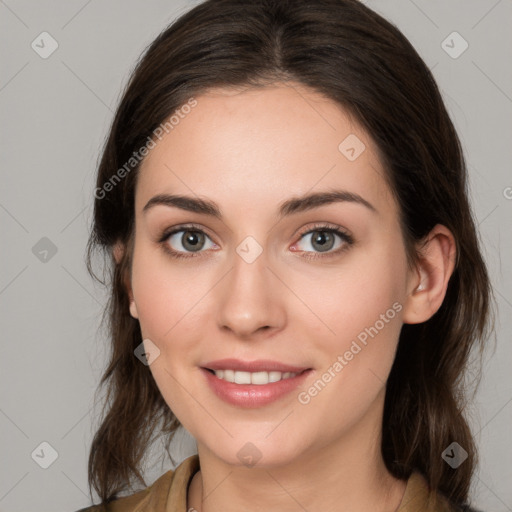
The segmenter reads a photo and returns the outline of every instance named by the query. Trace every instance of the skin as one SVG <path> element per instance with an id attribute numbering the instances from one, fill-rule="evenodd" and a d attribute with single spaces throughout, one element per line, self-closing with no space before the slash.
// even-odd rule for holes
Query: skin
<path id="1" fill-rule="evenodd" d="M 392 365 L 402 324 L 423 322 L 435 313 L 442 303 L 455 258 L 455 243 L 449 230 L 439 225 L 430 233 L 417 266 L 409 269 L 399 222 L 399 209 L 389 189 L 371 137 L 338 105 L 300 84 L 276 84 L 257 89 L 215 90 L 197 97 L 198 105 L 152 148 L 142 165 L 135 194 L 135 239 L 132 268 L 127 285 L 131 299 L 130 314 L 139 319 L 143 339 L 150 339 L 161 352 L 149 368 L 167 404 L 196 440 L 202 469 L 194 477 L 188 492 L 188 506 L 200 511 L 308 510 L 395 511 L 405 491 L 405 482 L 395 479 L 386 469 L 380 451 L 385 384 Z M 245 360 L 270 359 L 313 369 L 303 386 L 276 402 L 256 409 L 238 408 L 223 401 L 210 390 L 198 367 L 207 362 L 228 357 Z M 298 392 L 308 389 L 347 350 L 365 328 L 371 326 L 397 302 L 402 308 L 307 405 L 297 401 Z M 361 195 L 376 211 L 354 202 L 335 202 L 279 219 L 278 208 L 283 201 L 309 193 L 341 189 Z M 215 201 L 222 213 L 222 219 L 159 204 L 143 212 L 144 206 L 155 194 L 180 194 Z M 312 245 L 315 223 L 339 225 L 354 238 L 352 246 L 337 238 L 329 256 Z M 207 235 L 201 253 L 185 251 L 181 232 L 160 244 L 159 239 L 165 229 L 192 222 Z M 355 134 L 367 147 L 355 161 L 349 161 L 337 147 L 350 134 Z M 263 252 L 250 264 L 235 251 L 249 234 L 257 241 Z M 250 441 L 262 455 L 256 466 L 246 467 L 236 454 Z M 174 259 L 164 249 L 164 245 L 197 257 Z M 113 250 L 118 261 L 125 248 L 119 243 Z"/>

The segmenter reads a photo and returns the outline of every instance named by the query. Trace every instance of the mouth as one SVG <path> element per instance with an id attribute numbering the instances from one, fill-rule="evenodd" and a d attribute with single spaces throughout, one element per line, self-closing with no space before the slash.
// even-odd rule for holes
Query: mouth
<path id="1" fill-rule="evenodd" d="M 314 370 L 306 367 L 292 366 L 272 361 L 262 361 L 244 362 L 239 360 L 229 359 L 205 364 L 200 367 L 210 389 L 218 397 L 229 404 L 244 408 L 257 408 L 279 400 L 298 388 Z"/>
<path id="2" fill-rule="evenodd" d="M 310 370 L 311 369 L 305 369 L 299 372 L 263 371 L 254 372 L 242 371 L 231 369 L 225 369 L 215 370 L 208 368 L 202 368 L 205 370 L 216 376 L 217 378 L 230 383 L 241 384 L 265 385 L 296 377 L 296 376 L 301 374 Z"/>

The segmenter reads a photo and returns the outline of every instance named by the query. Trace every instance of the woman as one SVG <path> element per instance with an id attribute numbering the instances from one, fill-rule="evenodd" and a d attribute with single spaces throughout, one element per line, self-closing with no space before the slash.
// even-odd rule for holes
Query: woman
<path id="1" fill-rule="evenodd" d="M 431 73 L 408 41 L 394 26 L 356 0 L 277 1 L 208 0 L 183 15 L 152 43 L 136 68 L 120 102 L 99 166 L 88 265 L 96 248 L 104 249 L 112 265 L 110 324 L 113 354 L 101 383 L 109 386 L 107 411 L 92 443 L 88 475 L 103 504 L 83 510 L 147 511 L 283 510 L 420 511 L 467 510 L 477 450 L 464 415 L 462 379 L 472 348 L 483 348 L 488 326 L 490 286 L 466 192 L 466 167 L 458 138 Z M 167 452 L 173 433 L 181 424 L 195 437 L 198 452 L 144 490 L 123 498 L 134 475 L 143 483 L 140 464 L 154 435 L 164 433 Z"/>

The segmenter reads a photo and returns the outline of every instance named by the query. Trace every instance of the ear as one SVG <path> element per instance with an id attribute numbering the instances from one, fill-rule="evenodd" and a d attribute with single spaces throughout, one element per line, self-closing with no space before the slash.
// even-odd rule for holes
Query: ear
<path id="1" fill-rule="evenodd" d="M 124 284 L 130 300 L 130 304 L 129 308 L 131 316 L 136 319 L 138 319 L 138 314 L 136 305 L 134 300 L 133 293 L 129 279 L 125 278 Z M 112 253 L 115 261 L 118 266 L 121 262 L 125 251 L 125 246 L 122 242 L 118 240 L 112 247 Z"/>
<path id="2" fill-rule="evenodd" d="M 116 264 L 120 264 L 122 258 L 124 254 L 125 247 L 123 243 L 119 240 L 113 245 L 112 249 L 112 253 Z"/>
<path id="3" fill-rule="evenodd" d="M 449 229 L 439 224 L 432 229 L 419 249 L 420 256 L 416 268 L 410 273 L 407 284 L 408 294 L 404 308 L 403 319 L 404 323 L 413 324 L 425 322 L 435 314 L 441 306 L 445 296 L 449 280 L 455 267 L 456 253 L 456 245 L 453 235 Z"/>

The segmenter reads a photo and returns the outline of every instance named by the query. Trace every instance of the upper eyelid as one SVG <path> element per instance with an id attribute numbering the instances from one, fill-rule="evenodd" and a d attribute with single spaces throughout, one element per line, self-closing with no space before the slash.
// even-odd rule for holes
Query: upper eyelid
<path id="1" fill-rule="evenodd" d="M 327 231 L 338 231 L 342 234 L 349 236 L 350 234 L 348 230 L 339 225 L 333 223 L 325 222 L 315 222 L 312 226 L 308 226 L 300 229 L 295 232 L 297 236 L 302 236 L 311 232 L 324 230 Z"/>
<path id="2" fill-rule="evenodd" d="M 197 231 L 203 233 L 211 238 L 209 234 L 207 229 L 193 224 L 186 224 L 182 225 L 178 225 L 174 227 L 162 230 L 161 238 L 167 239 L 168 237 L 181 231 Z"/>
<path id="3" fill-rule="evenodd" d="M 324 223 L 320 222 L 316 222 L 313 226 L 309 226 L 295 231 L 293 236 L 303 235 L 316 230 L 338 230 L 344 233 L 348 234 L 347 230 L 341 226 L 332 223 L 326 222 Z M 210 236 L 207 229 L 202 227 L 198 225 L 190 224 L 186 224 L 182 225 L 178 225 L 172 228 L 164 229 L 161 236 L 169 236 L 178 232 L 187 230 L 194 231 L 198 231 Z"/>

